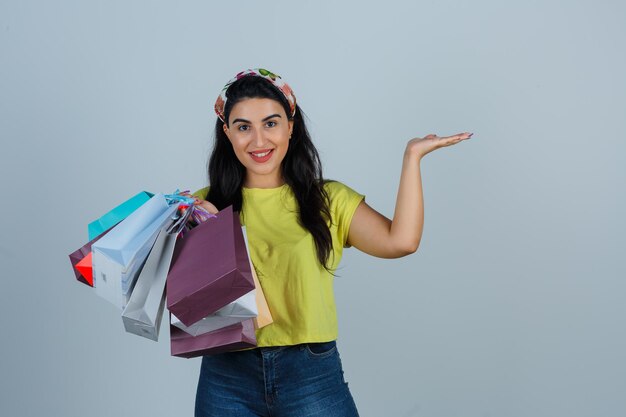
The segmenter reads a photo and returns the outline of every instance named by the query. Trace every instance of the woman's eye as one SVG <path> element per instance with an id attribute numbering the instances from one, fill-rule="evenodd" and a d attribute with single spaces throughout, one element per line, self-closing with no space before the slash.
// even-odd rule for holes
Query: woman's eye
<path id="1" fill-rule="evenodd" d="M 237 129 L 240 131 L 247 131 L 249 127 L 248 125 L 239 125 Z M 273 127 L 277 125 L 277 122 L 273 121 L 268 121 L 267 123 L 268 127 Z"/>

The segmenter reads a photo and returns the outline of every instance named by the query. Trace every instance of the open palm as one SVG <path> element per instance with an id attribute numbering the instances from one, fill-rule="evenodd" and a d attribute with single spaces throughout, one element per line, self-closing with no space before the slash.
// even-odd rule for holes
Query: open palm
<path id="1" fill-rule="evenodd" d="M 464 132 L 452 136 L 444 137 L 440 137 L 435 134 L 430 134 L 422 138 L 415 138 L 410 140 L 407 144 L 407 151 L 421 158 L 422 157 L 436 149 L 453 145 L 463 140 L 469 139 L 474 133 Z"/>

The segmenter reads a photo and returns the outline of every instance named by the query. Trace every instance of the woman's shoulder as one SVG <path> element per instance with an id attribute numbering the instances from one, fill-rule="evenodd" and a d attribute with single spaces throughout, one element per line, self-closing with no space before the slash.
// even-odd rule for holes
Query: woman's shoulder
<path id="1" fill-rule="evenodd" d="M 365 197 L 364 195 L 358 192 L 351 187 L 340 181 L 329 179 L 325 179 L 323 185 L 325 190 L 328 194 L 329 198 L 331 202 L 335 202 L 339 200 L 359 200 Z"/>
<path id="2" fill-rule="evenodd" d="M 207 196 L 210 188 L 210 186 L 208 186 L 198 190 L 191 194 L 195 197 L 202 199 L 206 199 Z"/>
<path id="3" fill-rule="evenodd" d="M 333 195 L 337 194 L 348 193 L 346 194 L 358 193 L 351 187 L 340 181 L 331 179 L 325 179 L 323 183 L 324 188 L 328 193 Z"/>
<path id="4" fill-rule="evenodd" d="M 324 189 L 329 196 L 330 200 L 332 201 L 338 198 L 340 199 L 345 198 L 359 198 L 365 196 L 351 187 L 340 181 L 331 179 L 323 179 L 323 185 Z M 206 186 L 196 191 L 191 195 L 202 199 L 206 199 L 210 190 L 210 186 Z"/>

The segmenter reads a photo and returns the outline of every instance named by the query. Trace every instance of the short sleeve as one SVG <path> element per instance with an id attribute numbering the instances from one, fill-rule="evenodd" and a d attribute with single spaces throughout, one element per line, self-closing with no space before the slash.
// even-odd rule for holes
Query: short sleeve
<path id="1" fill-rule="evenodd" d="M 330 181 L 325 184 L 331 200 L 331 214 L 333 217 L 333 221 L 337 226 L 337 232 L 338 238 L 344 248 L 352 247 L 347 243 L 350 226 L 353 216 L 360 202 L 365 199 L 365 195 L 359 193 L 343 183 L 336 181 Z"/>

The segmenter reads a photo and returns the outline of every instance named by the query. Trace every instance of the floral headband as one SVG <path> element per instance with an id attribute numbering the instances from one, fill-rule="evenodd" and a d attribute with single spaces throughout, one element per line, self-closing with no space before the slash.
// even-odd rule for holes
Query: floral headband
<path id="1" fill-rule="evenodd" d="M 224 109 L 227 98 L 226 97 L 226 92 L 232 83 L 245 76 L 258 76 L 264 78 L 269 81 L 280 90 L 287 100 L 289 104 L 292 118 L 295 114 L 296 106 L 296 98 L 292 90 L 288 84 L 282 80 L 280 76 L 262 68 L 256 68 L 254 69 L 250 69 L 240 72 L 225 85 L 215 103 L 214 109 L 218 117 L 225 123 Z"/>

